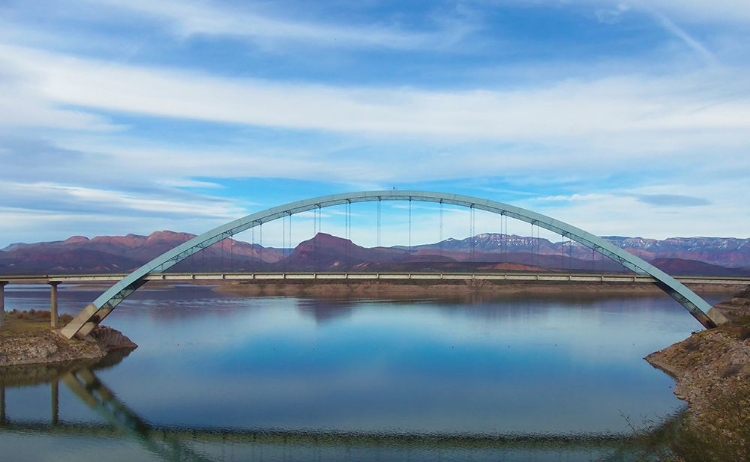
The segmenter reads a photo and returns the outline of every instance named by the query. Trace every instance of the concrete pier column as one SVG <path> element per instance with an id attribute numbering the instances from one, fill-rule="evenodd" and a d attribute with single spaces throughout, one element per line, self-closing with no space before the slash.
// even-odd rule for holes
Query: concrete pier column
<path id="1" fill-rule="evenodd" d="M 56 379 L 51 382 L 51 424 L 56 426 L 59 422 L 59 381 Z"/>
<path id="2" fill-rule="evenodd" d="M 51 286 L 50 303 L 50 321 L 51 327 L 55 328 L 59 327 L 58 318 L 58 294 L 57 287 L 61 282 L 47 282 Z"/>
<path id="3" fill-rule="evenodd" d="M 4 323 L 5 308 L 4 301 L 4 287 L 9 283 L 6 281 L 0 281 L 0 325 L 1 327 Z"/>
<path id="4" fill-rule="evenodd" d="M 4 425 L 7 423 L 6 416 L 6 406 L 5 391 L 5 387 L 4 385 L 0 385 L 0 425 Z"/>

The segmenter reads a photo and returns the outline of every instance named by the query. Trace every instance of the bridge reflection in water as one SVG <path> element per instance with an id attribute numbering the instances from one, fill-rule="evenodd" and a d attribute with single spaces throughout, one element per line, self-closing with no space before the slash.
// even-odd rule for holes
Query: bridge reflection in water
<path id="1" fill-rule="evenodd" d="M 647 434 L 639 432 L 628 435 L 609 433 L 562 435 L 544 434 L 478 435 L 378 433 L 308 431 L 284 431 L 226 428 L 204 428 L 154 425 L 149 423 L 119 399 L 113 391 L 99 379 L 92 368 L 81 367 L 60 373 L 51 382 L 51 417 L 49 422 L 16 420 L 6 414 L 6 382 L 0 375 L 0 437 L 4 433 L 53 435 L 68 438 L 127 438 L 161 461 L 270 460 L 414 460 L 452 459 L 456 456 L 473 460 L 563 460 L 578 460 L 582 456 L 588 460 L 611 461 L 640 461 L 648 449 L 665 445 L 678 424 L 680 417 L 675 416 Z M 103 420 L 106 424 L 67 422 L 59 418 L 59 381 Z"/>

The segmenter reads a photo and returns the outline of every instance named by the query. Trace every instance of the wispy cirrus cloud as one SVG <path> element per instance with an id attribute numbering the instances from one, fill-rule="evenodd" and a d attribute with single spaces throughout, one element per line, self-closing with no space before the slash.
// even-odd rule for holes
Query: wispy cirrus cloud
<path id="1" fill-rule="evenodd" d="M 743 0 L 717 0 L 709 2 L 701 0 L 583 0 L 576 2 L 570 2 L 558 0 L 540 0 L 535 4 L 568 4 L 567 6 L 574 7 L 582 5 L 589 8 L 594 8 L 597 18 L 608 22 L 612 22 L 628 11 L 658 11 L 662 13 L 694 24 L 717 23 L 724 25 L 740 25 L 750 21 L 750 4 Z M 518 3 L 524 0 L 500 0 L 495 3 Z"/>
<path id="2" fill-rule="evenodd" d="M 676 184 L 604 189 L 594 192 L 587 191 L 575 194 L 533 198 L 521 201 L 521 205 L 575 225 L 599 235 L 614 235 L 662 238 L 681 236 L 730 236 L 747 237 L 747 232 L 739 220 L 727 219 L 741 216 L 745 207 L 740 199 L 730 197 L 731 191 L 741 187 L 741 181 L 728 181 L 724 184 Z"/>
<path id="3" fill-rule="evenodd" d="M 3 182 L 0 186 L 0 194 L 11 199 L 5 201 L 5 206 L 20 209 L 22 205 L 32 202 L 52 210 L 94 214 L 137 215 L 135 216 L 150 215 L 165 217 L 196 217 L 227 219 L 236 217 L 244 212 L 233 205 L 230 201 L 217 198 L 200 197 L 195 195 L 187 200 L 155 194 L 151 191 L 145 194 L 109 189 L 89 188 L 58 183 L 39 182 L 31 183 L 23 183 Z"/>
<path id="4" fill-rule="evenodd" d="M 33 127 L 38 128 L 52 128 L 68 130 L 81 130 L 104 131 L 115 130 L 120 128 L 110 122 L 108 118 L 90 111 L 62 107 L 49 100 L 50 99 L 41 93 L 37 82 L 28 74 L 13 75 L 7 66 L 4 72 L 0 69 L 0 125 L 0 129 L 5 128 Z"/>
<path id="5" fill-rule="evenodd" d="M 655 18 L 664 28 L 667 31 L 680 40 L 704 60 L 705 64 L 715 66 L 719 64 L 718 60 L 714 53 L 706 46 L 697 39 L 691 35 L 684 29 L 680 27 L 663 13 L 652 9 L 650 12 Z"/>
<path id="6" fill-rule="evenodd" d="M 92 4 L 96 7 L 102 6 L 164 22 L 176 36 L 184 38 L 195 36 L 233 37 L 258 42 L 289 42 L 316 46 L 334 46 L 338 48 L 382 48 L 398 50 L 411 50 L 446 46 L 461 38 L 472 29 L 469 24 L 450 22 L 451 29 L 441 29 L 440 24 L 435 24 L 433 30 L 421 31 L 403 28 L 393 25 L 360 23 L 356 24 L 345 24 L 320 20 L 293 19 L 289 13 L 295 10 L 295 5 L 286 5 L 291 10 L 277 11 L 286 6 L 279 4 L 276 13 L 268 8 L 274 8 L 269 4 L 264 5 L 244 3 L 230 5 L 213 2 L 163 0 L 158 2 L 143 0 L 98 0 Z"/>
<path id="7" fill-rule="evenodd" d="M 649 195 L 642 195 L 638 197 L 638 201 L 651 205 L 663 207 L 686 207 L 707 206 L 713 204 L 708 200 L 703 198 L 685 195 L 665 194 L 651 194 Z"/>
<path id="8" fill-rule="evenodd" d="M 715 141 L 719 143 L 729 129 L 748 134 L 750 106 L 748 89 L 741 78 L 746 68 L 653 77 L 636 74 L 587 80 L 570 80 L 532 88 L 508 91 L 487 89 L 431 91 L 408 88 L 369 87 L 348 87 L 219 77 L 171 69 L 123 65 L 0 45 L 0 60 L 34 84 L 29 91 L 51 111 L 67 107 L 81 108 L 85 111 L 103 111 L 291 129 L 370 134 L 392 134 L 410 136 L 476 137 L 509 141 L 530 140 L 554 140 L 616 134 L 629 136 L 634 133 L 667 138 L 676 133 L 685 136 L 712 130 L 722 131 Z M 717 78 L 730 83 L 730 87 L 713 85 Z M 89 128 L 97 128 L 103 124 L 90 114 L 93 121 Z"/>
<path id="9" fill-rule="evenodd" d="M 750 3 L 743 0 L 716 0 L 709 2 L 698 0 L 619 0 L 619 3 L 630 4 L 636 7 L 651 9 L 665 13 L 693 23 L 717 22 L 723 24 L 734 24 L 739 25 L 750 22 Z"/>

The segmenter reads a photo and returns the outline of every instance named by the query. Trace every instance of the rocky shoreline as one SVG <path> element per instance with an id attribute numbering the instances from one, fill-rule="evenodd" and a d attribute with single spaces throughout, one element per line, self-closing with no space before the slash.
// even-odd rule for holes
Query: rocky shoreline
<path id="1" fill-rule="evenodd" d="M 210 281 L 205 284 L 215 286 L 213 291 L 239 296 L 289 296 L 378 298 L 379 297 L 397 298 L 430 297 L 450 297 L 480 294 L 493 295 L 497 294 L 512 295 L 557 295 L 604 294 L 626 294 L 630 296 L 650 296 L 661 293 L 661 289 L 652 284 L 636 284 L 613 282 L 603 282 L 599 283 L 579 282 L 525 281 L 521 282 L 484 280 L 445 280 L 438 283 L 428 280 L 398 280 L 378 281 L 353 279 L 347 281 L 320 283 L 302 280 L 238 281 Z M 711 284 L 691 284 L 690 289 L 703 293 L 730 294 L 738 290 L 738 286 Z"/>
<path id="2" fill-rule="evenodd" d="M 95 362 L 102 359 L 112 352 L 121 349 L 130 350 L 137 348 L 136 344 L 119 331 L 105 326 L 99 326 L 90 333 L 91 338 L 83 341 L 71 341 L 64 338 L 57 332 L 51 329 L 41 329 L 20 332 L 10 331 L 0 332 L 0 368 L 25 365 L 48 364 L 72 362 Z"/>
<path id="3" fill-rule="evenodd" d="M 650 354 L 645 358 L 650 364 L 674 377 L 676 381 L 674 392 L 676 396 L 688 402 L 690 409 L 696 415 L 702 415 L 713 399 L 720 395 L 725 395 L 746 384 L 750 378 L 750 339 L 741 340 L 729 332 L 718 329 L 696 332 L 685 340 L 660 351 Z"/>
<path id="4" fill-rule="evenodd" d="M 653 366 L 668 373 L 676 380 L 675 395 L 688 402 L 688 412 L 685 424 L 686 433 L 693 440 L 696 450 L 715 451 L 703 454 L 704 460 L 746 460 L 750 453 L 750 384 L 750 287 L 728 301 L 715 306 L 731 321 L 726 325 L 713 329 L 694 333 L 688 338 L 644 358 Z"/>

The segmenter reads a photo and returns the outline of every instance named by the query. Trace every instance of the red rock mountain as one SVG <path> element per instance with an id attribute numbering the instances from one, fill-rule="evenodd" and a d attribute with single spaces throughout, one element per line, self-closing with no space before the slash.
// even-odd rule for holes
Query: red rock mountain
<path id="1" fill-rule="evenodd" d="M 80 236 L 75 236 L 63 241 L 28 244 L 13 244 L 0 252 L 0 274 L 45 274 L 78 273 L 129 272 L 168 250 L 193 238 L 193 234 L 168 231 L 159 231 L 147 236 L 129 234 L 125 236 L 101 236 L 90 239 Z M 229 239 L 208 248 L 175 266 L 175 270 L 183 269 L 191 272 L 190 264 L 194 268 L 204 268 L 208 271 L 235 270 L 247 269 L 252 264 L 261 267 L 281 260 L 284 256 L 283 251 Z"/>
<path id="2" fill-rule="evenodd" d="M 439 243 L 411 247 L 390 247 L 364 248 L 345 239 L 321 233 L 311 239 L 300 243 L 295 249 L 276 249 L 229 239 L 204 250 L 175 266 L 171 271 L 289 271 L 293 270 L 308 271 L 525 271 L 547 270 L 568 271 L 624 271 L 620 265 L 592 253 L 590 249 L 568 241 L 554 243 L 547 240 L 514 235 L 484 234 L 461 240 L 449 239 Z M 162 231 L 149 235 L 101 236 L 90 239 L 76 235 L 64 241 L 29 244 L 14 244 L 0 251 L 0 274 L 31 274 L 129 272 L 166 251 L 192 238 L 193 234 Z M 750 274 L 750 240 L 715 238 L 675 238 L 662 241 L 613 237 L 608 239 L 615 244 L 652 262 L 669 273 L 678 275 L 745 276 Z"/>

